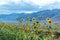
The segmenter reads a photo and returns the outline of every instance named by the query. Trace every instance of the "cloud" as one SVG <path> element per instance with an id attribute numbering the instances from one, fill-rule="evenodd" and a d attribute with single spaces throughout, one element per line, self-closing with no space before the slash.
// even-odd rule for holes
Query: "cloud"
<path id="1" fill-rule="evenodd" d="M 0 0 L 0 5 L 2 5 L 12 3 L 12 2 L 17 4 L 18 2 L 19 4 L 19 0 Z"/>
<path id="2" fill-rule="evenodd" d="M 23 13 L 28 14 L 26 13 L 31 14 L 33 12 L 38 12 L 36 11 L 25 11 L 13 10 L 0 10 L 0 14 L 7 14 L 18 13 Z"/>
<path id="3" fill-rule="evenodd" d="M 38 10 L 38 6 L 34 5 L 31 5 L 31 3 L 26 2 L 23 0 L 24 1 L 20 0 L 0 0 L 0 14 L 5 14 L 18 13 L 29 13 L 34 12 Z M 18 11 L 17 12 L 17 10 L 18 10 Z"/>
<path id="4" fill-rule="evenodd" d="M 60 0 L 56 0 L 59 2 L 60 2 Z"/>
<path id="5" fill-rule="evenodd" d="M 0 0 L 1 4 L 0 2 L 0 10 L 14 10 L 27 11 L 35 11 L 39 10 L 39 9 L 37 5 L 32 5 L 32 3 L 26 2 L 23 0 L 1 0 L 3 1 Z"/>
<path id="6" fill-rule="evenodd" d="M 38 5 L 43 6 L 49 4 L 54 3 L 54 0 L 39 0 L 35 3 Z"/>
<path id="7" fill-rule="evenodd" d="M 6 4 L 12 3 L 19 4 L 27 3 L 32 5 L 36 4 L 35 5 L 43 6 L 49 4 L 56 2 L 60 2 L 60 0 L 0 0 L 0 5 L 3 4 L 1 5 Z"/>
<path id="8" fill-rule="evenodd" d="M 0 5 L 3 5 L 8 3 L 3 0 L 0 0 Z"/>
<path id="9" fill-rule="evenodd" d="M 53 3 L 57 0 L 25 0 L 25 2 L 29 3 L 27 2 L 32 3 L 39 6 L 42 6 Z"/>
<path id="10" fill-rule="evenodd" d="M 0 10 L 2 10 L 2 11 L 0 11 L 1 13 L 4 13 L 5 12 L 5 13 L 11 13 L 11 10 L 12 12 L 15 12 L 15 10 L 19 10 L 21 12 L 21 11 L 26 11 L 26 13 L 31 13 L 31 11 L 39 11 L 40 10 L 46 9 L 48 5 L 54 4 L 54 5 L 58 3 L 60 3 L 60 0 L 0 0 Z M 4 11 L 4 10 L 8 10 L 8 11 Z M 49 7 L 50 8 L 53 6 Z M 56 9 L 57 7 L 55 7 Z M 56 3 L 54 4 L 54 3 Z M 59 6 L 59 5 L 58 5 Z M 43 8 L 44 7 L 44 8 Z M 18 12 L 18 11 L 17 11 Z"/>

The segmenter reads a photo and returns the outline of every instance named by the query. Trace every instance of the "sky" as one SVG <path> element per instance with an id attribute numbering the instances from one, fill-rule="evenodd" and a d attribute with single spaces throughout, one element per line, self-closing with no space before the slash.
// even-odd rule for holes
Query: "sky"
<path id="1" fill-rule="evenodd" d="M 24 12 L 25 13 L 30 13 L 38 11 L 47 9 L 60 8 L 60 0 L 0 0 L 0 14 L 5 14 L 16 13 L 14 12 L 19 13 L 23 12 L 22 13 Z"/>

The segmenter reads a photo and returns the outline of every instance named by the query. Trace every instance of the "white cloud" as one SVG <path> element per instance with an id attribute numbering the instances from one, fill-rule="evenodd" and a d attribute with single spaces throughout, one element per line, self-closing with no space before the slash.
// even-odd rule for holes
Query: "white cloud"
<path id="1" fill-rule="evenodd" d="M 4 0 L 0 0 L 0 5 L 3 5 L 8 3 Z"/>
<path id="2" fill-rule="evenodd" d="M 6 4 L 6 2 L 0 2 L 1 6 L 3 4 Z"/>
<path id="3" fill-rule="evenodd" d="M 23 7 L 24 5 L 25 7 L 24 3 L 29 4 L 36 6 L 39 6 L 39 8 L 43 8 L 41 7 L 44 6 L 55 3 L 55 2 L 59 3 L 58 2 L 60 3 L 60 0 L 0 0 L 0 6 L 3 5 L 8 4 L 9 6 L 10 3 L 14 3 L 19 5 Z M 29 11 L 25 12 L 28 13 L 32 13 Z M 27 4 L 26 6 L 28 6 Z M 31 10 L 32 10 L 32 9 L 31 8 Z M 8 9 L 8 11 L 9 11 L 9 10 Z"/>
<path id="4" fill-rule="evenodd" d="M 18 0 L 9 0 L 9 2 L 12 2 L 18 4 L 22 1 Z"/>
<path id="5" fill-rule="evenodd" d="M 56 0 L 59 2 L 60 2 L 60 0 Z"/>
<path id="6" fill-rule="evenodd" d="M 26 2 L 31 2 L 37 5 L 42 6 L 53 3 L 56 1 L 54 0 L 26 0 Z"/>
<path id="7" fill-rule="evenodd" d="M 12 3 L 19 4 L 20 0 L 0 0 L 0 5 L 2 5 Z"/>
<path id="8" fill-rule="evenodd" d="M 21 3 L 22 4 L 23 2 L 30 3 L 31 4 L 32 3 L 32 6 L 34 3 L 35 5 L 44 6 L 45 5 L 53 3 L 57 1 L 57 2 L 60 2 L 60 0 L 0 0 L 0 5 L 2 5 L 2 4 L 8 4 L 8 3 L 11 3 L 12 2 L 16 4 L 20 4 Z M 23 1 L 23 2 L 22 1 Z"/>

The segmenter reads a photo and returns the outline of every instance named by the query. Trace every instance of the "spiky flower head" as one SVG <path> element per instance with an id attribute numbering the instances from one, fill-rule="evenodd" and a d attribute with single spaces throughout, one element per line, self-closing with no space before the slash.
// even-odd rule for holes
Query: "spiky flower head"
<path id="1" fill-rule="evenodd" d="M 34 17 L 33 16 L 32 21 L 36 21 L 36 18 Z"/>
<path id="2" fill-rule="evenodd" d="M 46 21 L 49 23 L 51 23 L 51 19 L 50 18 L 46 18 Z"/>

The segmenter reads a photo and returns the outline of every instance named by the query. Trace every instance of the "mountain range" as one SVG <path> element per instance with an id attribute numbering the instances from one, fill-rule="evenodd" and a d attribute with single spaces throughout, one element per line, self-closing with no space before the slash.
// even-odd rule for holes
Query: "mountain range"
<path id="1" fill-rule="evenodd" d="M 54 9 L 52 10 L 46 10 L 35 12 L 34 12 L 30 14 L 26 13 L 28 14 L 24 13 L 17 13 L 5 14 L 0 14 L 0 20 L 7 22 L 18 22 L 16 20 L 17 16 L 19 18 L 23 17 L 25 19 L 29 16 L 31 17 L 29 18 L 36 17 L 38 20 L 40 16 L 44 17 L 41 19 L 44 20 L 48 17 L 52 19 L 54 22 L 59 21 L 60 21 L 60 9 Z"/>

